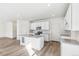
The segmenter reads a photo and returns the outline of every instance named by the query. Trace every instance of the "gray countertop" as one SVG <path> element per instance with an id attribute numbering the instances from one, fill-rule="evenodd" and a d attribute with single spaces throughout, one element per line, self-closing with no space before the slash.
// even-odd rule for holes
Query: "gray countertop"
<path id="1" fill-rule="evenodd" d="M 60 39 L 61 43 L 65 43 L 70 44 L 79 45 L 79 32 L 72 32 L 71 34 L 67 33 L 69 34 L 65 33 L 67 34 L 63 33 L 65 34 L 61 34 L 61 41 Z"/>
<path id="2" fill-rule="evenodd" d="M 19 36 L 28 37 L 35 38 L 44 37 L 41 35 L 33 35 L 21 34 L 23 35 L 19 35 Z"/>
<path id="3" fill-rule="evenodd" d="M 79 41 L 70 39 L 61 39 L 61 43 L 65 43 L 70 44 L 79 45 Z"/>

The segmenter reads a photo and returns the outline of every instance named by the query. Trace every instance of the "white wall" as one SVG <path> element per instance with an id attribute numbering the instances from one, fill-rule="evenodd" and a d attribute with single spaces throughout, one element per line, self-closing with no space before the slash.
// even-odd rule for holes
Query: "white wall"
<path id="1" fill-rule="evenodd" d="M 16 21 L 10 21 L 6 22 L 7 27 L 6 25 L 6 33 L 7 37 L 13 38 L 17 37 L 17 25 Z"/>
<path id="2" fill-rule="evenodd" d="M 12 25 L 17 25 L 12 21 L 6 21 L 0 20 L 0 37 L 5 37 L 14 38 L 16 35 L 16 30 L 15 26 Z M 15 29 L 15 30 L 14 31 L 14 29 Z"/>
<path id="3" fill-rule="evenodd" d="M 13 37 L 17 37 L 17 21 L 13 21 L 12 23 L 13 33 Z"/>
<path id="4" fill-rule="evenodd" d="M 5 27 L 6 27 L 4 22 L 1 20 L 0 21 L 0 37 L 4 37 L 5 35 L 6 30 Z"/>
<path id="5" fill-rule="evenodd" d="M 6 37 L 13 38 L 13 31 L 12 33 L 13 28 L 12 27 L 12 23 L 10 22 L 6 22 L 6 29 L 5 27 L 6 31 L 6 34 L 4 35 L 7 35 L 3 37 Z"/>
<path id="6" fill-rule="evenodd" d="M 63 31 L 64 29 L 64 17 L 59 17 L 57 18 L 51 18 L 50 21 L 51 22 L 50 25 L 51 28 L 50 29 L 51 33 L 50 31 L 51 35 L 51 40 L 58 41 L 59 41 L 60 35 Z"/>

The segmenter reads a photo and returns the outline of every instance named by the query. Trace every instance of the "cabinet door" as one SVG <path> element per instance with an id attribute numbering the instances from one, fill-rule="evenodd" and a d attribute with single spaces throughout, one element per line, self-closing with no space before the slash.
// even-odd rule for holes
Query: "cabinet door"
<path id="1" fill-rule="evenodd" d="M 42 30 L 49 30 L 49 22 L 47 21 L 39 21 L 37 22 L 31 23 L 31 28 L 32 30 L 36 30 L 36 26 L 37 27 L 41 26 L 42 28 Z"/>
<path id="2" fill-rule="evenodd" d="M 64 24 L 65 30 L 68 30 L 68 24 L 67 17 L 67 13 L 64 19 Z"/>
<path id="3" fill-rule="evenodd" d="M 73 3 L 72 6 L 72 30 L 75 31 L 79 31 L 79 3 Z"/>
<path id="4" fill-rule="evenodd" d="M 36 22 L 32 23 L 31 24 L 31 30 L 36 30 L 36 27 L 38 27 L 38 23 L 34 23 Z"/>
<path id="5" fill-rule="evenodd" d="M 79 56 L 79 52 L 78 54 L 79 49 L 79 45 L 73 44 L 69 44 L 61 42 L 61 56 Z"/>
<path id="6" fill-rule="evenodd" d="M 69 7 L 67 11 L 66 15 L 64 19 L 65 30 L 71 30 L 71 5 L 69 5 Z"/>
<path id="7" fill-rule="evenodd" d="M 48 21 L 44 21 L 42 22 L 38 22 L 38 25 L 42 27 L 42 30 L 49 30 L 49 22 Z"/>

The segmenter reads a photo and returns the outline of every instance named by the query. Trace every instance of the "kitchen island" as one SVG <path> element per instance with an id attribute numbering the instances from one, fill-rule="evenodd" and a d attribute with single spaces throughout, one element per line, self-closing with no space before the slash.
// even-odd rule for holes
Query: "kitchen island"
<path id="1" fill-rule="evenodd" d="M 21 45 L 25 46 L 28 51 L 29 55 L 33 56 L 32 55 L 36 52 L 32 50 L 34 49 L 37 50 L 38 50 L 38 51 L 42 49 L 44 46 L 44 37 L 42 36 L 34 35 L 36 36 L 26 35 L 22 35 L 18 36 L 20 37 L 20 45 Z"/>

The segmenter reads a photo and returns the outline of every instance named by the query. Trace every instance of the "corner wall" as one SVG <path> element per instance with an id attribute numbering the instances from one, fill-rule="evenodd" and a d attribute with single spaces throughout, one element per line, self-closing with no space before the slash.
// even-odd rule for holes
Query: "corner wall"
<path id="1" fill-rule="evenodd" d="M 59 41 L 60 39 L 60 35 L 64 30 L 64 17 L 59 17 L 57 18 L 51 18 L 50 21 L 51 22 L 50 25 L 51 29 L 50 27 L 51 35 L 51 40 L 55 41 Z"/>
<path id="2" fill-rule="evenodd" d="M 3 37 L 14 38 L 15 34 L 16 34 L 14 30 L 13 32 L 14 29 L 13 24 L 16 24 L 12 21 L 0 20 L 0 37 Z M 15 29 L 16 29 L 16 28 L 15 27 Z"/>

